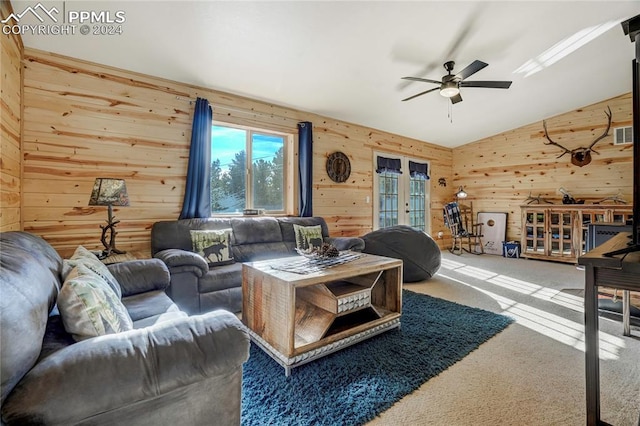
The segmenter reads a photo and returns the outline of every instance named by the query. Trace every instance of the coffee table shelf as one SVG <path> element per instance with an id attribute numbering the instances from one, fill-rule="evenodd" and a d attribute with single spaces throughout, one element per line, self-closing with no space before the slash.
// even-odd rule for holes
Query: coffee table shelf
<path id="1" fill-rule="evenodd" d="M 249 329 L 252 340 L 285 368 L 285 373 L 289 375 L 291 368 L 321 357 L 380 333 L 400 326 L 401 306 L 402 261 L 363 253 L 359 259 L 309 274 L 298 274 L 273 268 L 275 262 L 285 262 L 298 261 L 299 257 L 247 263 L 243 265 L 243 321 Z"/>

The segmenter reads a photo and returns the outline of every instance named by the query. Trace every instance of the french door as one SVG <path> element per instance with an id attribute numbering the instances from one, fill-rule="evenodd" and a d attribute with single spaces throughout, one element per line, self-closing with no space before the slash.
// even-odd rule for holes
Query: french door
<path id="1" fill-rule="evenodd" d="M 383 153 L 374 153 L 374 218 L 373 229 L 379 229 L 397 225 L 408 225 L 429 233 L 429 216 L 428 206 L 430 205 L 429 192 L 428 164 L 423 160 Z M 387 165 L 381 168 L 380 164 Z M 392 161 L 380 161 L 380 159 Z"/>

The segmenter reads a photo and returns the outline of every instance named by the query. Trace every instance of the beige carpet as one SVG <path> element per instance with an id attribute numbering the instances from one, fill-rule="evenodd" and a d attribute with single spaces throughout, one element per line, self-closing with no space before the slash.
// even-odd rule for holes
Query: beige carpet
<path id="1" fill-rule="evenodd" d="M 467 254 L 456 256 L 443 251 L 443 264 L 437 275 L 431 280 L 419 283 L 405 284 L 405 288 L 467 305 L 513 316 L 516 322 L 455 365 L 426 383 L 414 393 L 404 398 L 368 425 L 393 425 L 584 425 L 586 421 L 584 366 L 584 343 L 582 302 L 580 289 L 584 287 L 584 273 L 572 265 L 523 259 L 510 259 L 489 255 L 478 256 Z M 637 426 L 640 414 L 640 328 L 632 327 L 632 337 L 622 337 L 622 323 L 600 317 L 601 344 L 601 419 L 611 424 Z"/>

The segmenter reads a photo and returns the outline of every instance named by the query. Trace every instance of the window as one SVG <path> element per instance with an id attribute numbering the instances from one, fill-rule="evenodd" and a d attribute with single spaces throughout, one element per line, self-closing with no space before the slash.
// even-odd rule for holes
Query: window
<path id="1" fill-rule="evenodd" d="M 289 179 L 287 169 L 287 152 L 292 144 L 292 135 L 255 129 L 214 124 L 212 128 L 211 151 L 211 214 L 241 214 L 244 209 L 261 209 L 273 214 L 286 213 L 288 206 L 287 183 Z"/>

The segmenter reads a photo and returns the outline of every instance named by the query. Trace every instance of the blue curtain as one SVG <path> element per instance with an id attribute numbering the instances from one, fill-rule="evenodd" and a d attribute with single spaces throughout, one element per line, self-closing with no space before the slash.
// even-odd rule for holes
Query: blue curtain
<path id="1" fill-rule="evenodd" d="M 401 167 L 401 159 L 393 159 L 380 156 L 377 156 L 377 164 L 376 173 L 383 173 L 402 174 Z"/>
<path id="2" fill-rule="evenodd" d="M 187 175 L 185 195 L 180 219 L 210 217 L 211 213 L 210 175 L 211 163 L 211 142 L 212 110 L 207 99 L 197 98 L 195 105 Z"/>
<path id="3" fill-rule="evenodd" d="M 430 177 L 428 171 L 428 164 L 424 163 L 420 163 L 409 161 L 409 166 L 410 176 L 414 178 L 418 178 L 419 177 L 429 181 Z"/>
<path id="4" fill-rule="evenodd" d="M 312 207 L 312 191 L 313 185 L 312 170 L 313 166 L 312 161 L 313 157 L 312 122 L 298 122 L 299 142 L 299 182 L 300 186 L 299 199 L 299 216 L 304 217 L 309 217 L 313 216 Z"/>

